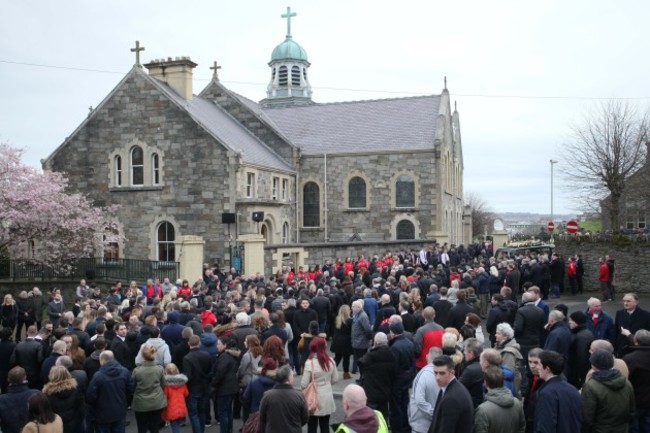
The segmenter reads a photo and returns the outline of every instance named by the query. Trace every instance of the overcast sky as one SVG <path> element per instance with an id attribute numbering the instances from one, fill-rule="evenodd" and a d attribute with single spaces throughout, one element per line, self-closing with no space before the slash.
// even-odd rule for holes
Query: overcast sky
<path id="1" fill-rule="evenodd" d="M 195 70 L 194 93 L 199 93 L 212 76 L 209 67 L 215 59 L 221 64 L 220 78 L 229 88 L 254 100 L 263 100 L 271 72 L 267 65 L 272 49 L 285 39 L 286 23 L 280 16 L 289 5 L 298 14 L 292 21 L 293 39 L 306 49 L 311 63 L 310 74 L 314 101 L 323 102 L 384 98 L 441 93 L 444 75 L 460 113 L 465 173 L 465 191 L 479 194 L 492 210 L 550 213 L 550 158 L 560 162 L 555 166 L 554 213 L 570 213 L 579 210 L 563 190 L 564 176 L 570 169 L 571 155 L 563 154 L 561 145 L 570 139 L 570 126 L 581 121 L 587 111 L 606 98 L 629 98 L 644 109 L 650 96 L 648 19 L 650 1 L 462 1 L 294 0 L 126 1 L 44 1 L 0 1 L 0 140 L 27 149 L 25 161 L 37 167 L 84 119 L 90 106 L 97 106 L 134 64 L 134 56 L 129 50 L 137 39 L 146 49 L 142 54 L 143 63 L 161 57 L 189 56 L 199 65 Z"/>

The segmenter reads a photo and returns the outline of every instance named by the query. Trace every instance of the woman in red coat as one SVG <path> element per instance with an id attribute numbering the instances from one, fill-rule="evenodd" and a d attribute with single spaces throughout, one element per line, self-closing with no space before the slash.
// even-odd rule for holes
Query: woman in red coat
<path id="1" fill-rule="evenodd" d="M 176 365 L 172 363 L 168 363 L 165 369 L 165 385 L 163 389 L 165 395 L 167 399 L 167 407 L 163 409 L 161 416 L 162 420 L 170 422 L 172 433 L 180 433 L 180 423 L 187 415 L 186 399 L 189 394 L 186 384 L 188 379 L 185 375 L 180 373 Z"/>

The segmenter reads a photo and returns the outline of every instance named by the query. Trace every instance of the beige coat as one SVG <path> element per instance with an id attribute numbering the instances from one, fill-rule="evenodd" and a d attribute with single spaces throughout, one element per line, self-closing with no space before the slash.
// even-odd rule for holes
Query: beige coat
<path id="1" fill-rule="evenodd" d="M 23 428 L 21 433 L 63 433 L 63 424 L 62 420 L 59 415 L 55 415 L 55 421 L 50 423 L 37 425 L 35 422 L 28 422 Z"/>
<path id="2" fill-rule="evenodd" d="M 321 416 L 330 415 L 336 411 L 332 387 L 332 383 L 338 382 L 338 373 L 334 361 L 330 358 L 331 365 L 329 371 L 324 371 L 321 367 L 316 357 L 312 356 L 306 362 L 304 366 L 301 382 L 301 387 L 304 390 L 310 382 L 312 377 L 312 367 L 318 391 L 318 407 L 314 415 Z"/>

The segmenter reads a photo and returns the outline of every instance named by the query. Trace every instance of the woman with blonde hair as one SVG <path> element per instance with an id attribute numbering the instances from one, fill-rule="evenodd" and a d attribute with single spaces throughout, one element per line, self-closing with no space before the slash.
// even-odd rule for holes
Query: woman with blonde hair
<path id="1" fill-rule="evenodd" d="M 442 339 L 442 347 L 443 355 L 447 355 L 453 360 L 455 368 L 456 377 L 460 377 L 462 370 L 462 366 L 464 358 L 463 353 L 457 348 L 458 342 L 458 334 L 450 332 L 444 332 Z"/>
<path id="2" fill-rule="evenodd" d="M 135 413 L 138 433 L 145 433 L 148 431 L 152 433 L 158 433 L 160 424 L 162 410 L 167 406 L 167 399 L 163 389 L 165 385 L 165 375 L 163 367 L 156 362 L 156 357 L 157 347 L 150 345 L 145 345 L 140 352 L 143 359 L 142 364 L 136 367 L 132 374 L 135 386 L 135 390 L 133 396 L 132 407 Z"/>
<path id="3" fill-rule="evenodd" d="M 340 307 L 337 315 L 335 319 L 335 325 L 332 337 L 332 342 L 330 350 L 335 354 L 335 363 L 337 367 L 342 360 L 343 362 L 344 379 L 351 379 L 349 367 L 350 367 L 350 357 L 353 353 L 351 334 L 352 323 L 350 307 L 346 304 L 345 304 Z"/>
<path id="4" fill-rule="evenodd" d="M 91 322 L 92 318 L 92 312 L 93 310 L 89 302 L 86 301 L 81 304 L 81 310 L 80 314 L 82 318 L 82 323 L 81 321 L 80 329 L 84 330 L 85 331 L 87 325 Z"/>
<path id="5" fill-rule="evenodd" d="M 82 431 L 84 416 L 84 396 L 82 392 L 78 387 L 77 381 L 74 379 L 66 368 L 62 366 L 53 366 L 50 371 L 48 377 L 48 382 L 43 388 L 43 392 L 47 397 L 50 402 L 53 411 L 60 416 L 63 422 L 63 433 L 77 433 Z"/>
<path id="6" fill-rule="evenodd" d="M 180 422 L 186 417 L 187 413 L 186 398 L 190 395 L 186 384 L 188 380 L 186 375 L 180 373 L 178 367 L 173 363 L 169 363 L 165 368 L 165 385 L 163 389 L 165 395 L 167 399 L 167 405 L 162 412 L 161 416 L 162 420 L 169 422 L 172 433 L 180 433 Z"/>
<path id="7" fill-rule="evenodd" d="M 17 308 L 15 300 L 11 294 L 6 294 L 4 298 L 2 305 L 0 309 L 0 323 L 3 328 L 9 328 L 13 331 L 16 327 L 17 313 Z"/>

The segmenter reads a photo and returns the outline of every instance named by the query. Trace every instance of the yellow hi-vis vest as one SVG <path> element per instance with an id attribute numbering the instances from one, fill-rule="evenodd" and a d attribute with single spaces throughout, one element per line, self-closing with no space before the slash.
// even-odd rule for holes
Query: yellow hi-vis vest
<path id="1" fill-rule="evenodd" d="M 378 433 L 388 433 L 388 428 L 385 419 L 380 411 L 374 410 L 379 422 L 379 426 L 377 432 Z M 342 422 L 337 429 L 335 433 L 355 433 L 357 432 L 348 427 Z"/>

